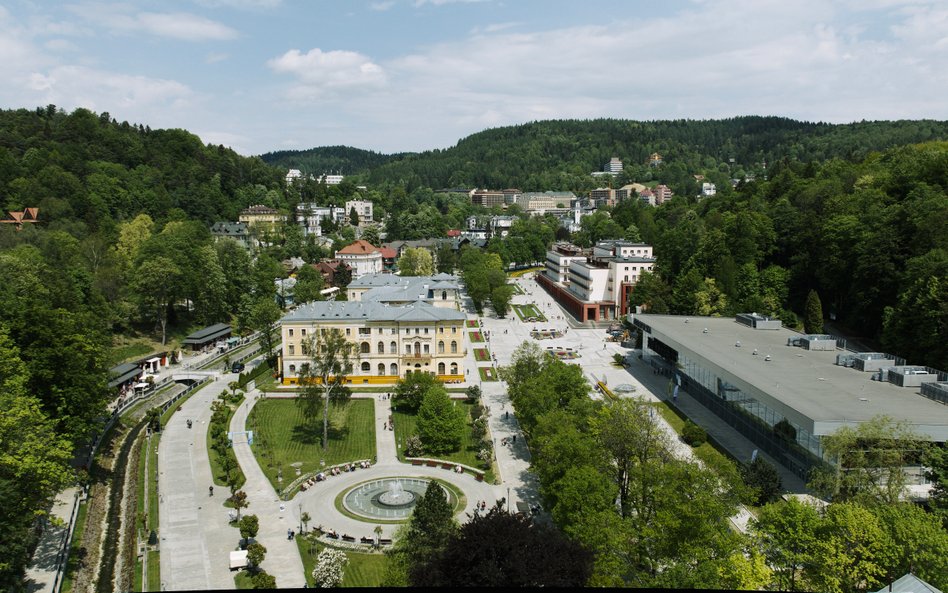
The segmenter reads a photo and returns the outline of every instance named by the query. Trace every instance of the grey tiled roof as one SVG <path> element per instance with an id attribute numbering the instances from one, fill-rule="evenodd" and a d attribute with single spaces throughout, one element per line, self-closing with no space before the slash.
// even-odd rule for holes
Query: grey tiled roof
<path id="1" fill-rule="evenodd" d="M 462 321 L 466 318 L 465 314 L 454 309 L 437 307 L 421 301 L 402 306 L 390 306 L 376 302 L 354 302 L 316 301 L 302 305 L 282 318 L 281 323 L 308 321 L 344 321 L 348 320 L 372 322 L 409 321 Z"/>

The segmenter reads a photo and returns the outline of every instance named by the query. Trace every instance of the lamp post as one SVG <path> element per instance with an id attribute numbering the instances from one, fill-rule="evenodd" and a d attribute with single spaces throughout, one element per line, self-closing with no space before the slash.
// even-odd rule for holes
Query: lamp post
<path id="1" fill-rule="evenodd" d="M 298 505 L 299 528 L 298 530 L 301 534 L 303 531 L 302 518 L 302 514 L 301 501 Z"/>

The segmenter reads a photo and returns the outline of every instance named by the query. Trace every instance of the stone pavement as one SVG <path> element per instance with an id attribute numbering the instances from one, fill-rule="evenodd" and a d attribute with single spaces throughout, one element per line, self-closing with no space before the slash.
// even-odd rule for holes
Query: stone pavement
<path id="1" fill-rule="evenodd" d="M 229 551 L 235 549 L 239 535 L 234 528 L 229 526 L 228 511 L 223 505 L 228 493 L 220 487 L 213 497 L 208 495 L 208 487 L 213 484 L 206 445 L 206 435 L 211 414 L 210 405 L 237 376 L 228 374 L 218 378 L 193 395 L 178 409 L 164 429 L 159 446 L 158 462 L 159 470 L 160 552 L 162 590 L 188 590 L 233 589 L 234 581 L 228 565 Z M 188 429 L 185 422 L 190 418 L 194 428 Z"/>
<path id="2" fill-rule="evenodd" d="M 71 487 L 64 490 L 57 495 L 49 512 L 50 516 L 62 521 L 62 526 L 47 522 L 43 530 L 38 544 L 26 573 L 26 590 L 31 593 L 41 591 L 52 591 L 61 563 L 64 559 L 64 546 L 68 544 L 65 540 L 68 524 L 74 508 L 78 503 L 80 490 L 76 487 Z"/>

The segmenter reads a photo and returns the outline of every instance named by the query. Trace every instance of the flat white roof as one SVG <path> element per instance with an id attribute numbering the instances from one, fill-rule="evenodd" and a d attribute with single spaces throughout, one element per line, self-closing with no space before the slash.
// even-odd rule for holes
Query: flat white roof
<path id="1" fill-rule="evenodd" d="M 875 416 L 885 414 L 895 419 L 908 421 L 920 432 L 939 442 L 948 440 L 948 406 L 922 396 L 918 387 L 900 387 L 890 383 L 871 380 L 873 374 L 834 364 L 840 350 L 814 351 L 786 345 L 789 337 L 799 338 L 802 334 L 783 328 L 776 330 L 757 330 L 739 323 L 732 318 L 694 317 L 640 314 L 633 317 L 653 329 L 650 335 L 687 356 L 695 355 L 738 379 L 754 389 L 812 421 L 814 435 L 830 434 L 841 426 L 868 421 Z M 740 340 L 741 347 L 734 346 Z"/>

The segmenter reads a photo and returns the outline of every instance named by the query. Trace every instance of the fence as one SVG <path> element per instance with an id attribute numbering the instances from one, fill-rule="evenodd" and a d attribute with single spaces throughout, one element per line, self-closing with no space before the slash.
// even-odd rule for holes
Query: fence
<path id="1" fill-rule="evenodd" d="M 65 570 L 69 559 L 70 545 L 74 531 L 80 503 L 86 498 L 89 484 L 85 484 L 76 494 L 71 515 L 61 543 L 57 563 L 57 567 L 51 591 L 53 593 L 60 593 Z M 122 411 L 126 410 L 135 403 L 144 398 L 144 395 L 127 402 L 108 419 L 102 432 L 93 445 L 86 461 L 86 467 L 91 467 L 94 458 L 104 438 L 120 416 Z M 205 376 L 203 380 L 190 386 L 170 399 L 161 406 L 162 413 L 180 399 L 192 393 L 197 389 L 210 381 L 209 377 Z M 169 382 L 171 377 L 164 379 L 161 384 Z"/>

